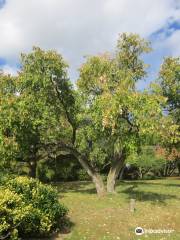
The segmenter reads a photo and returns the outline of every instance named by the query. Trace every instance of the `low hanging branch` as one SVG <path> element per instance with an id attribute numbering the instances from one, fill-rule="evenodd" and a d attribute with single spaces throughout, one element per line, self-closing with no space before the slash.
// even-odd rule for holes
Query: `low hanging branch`
<path id="1" fill-rule="evenodd" d="M 94 183 L 96 187 L 97 192 L 99 196 L 104 196 L 106 191 L 105 190 L 104 184 L 101 177 L 97 171 L 93 168 L 85 156 L 78 151 L 73 145 L 69 145 L 62 142 L 57 142 L 59 143 L 52 143 L 46 144 L 46 149 L 50 148 L 51 150 L 52 151 L 57 152 L 57 150 L 60 151 L 66 151 L 74 156 L 79 161 L 81 165 L 86 171 L 91 178 Z M 56 149 L 51 149 L 54 148 Z"/>
<path id="2" fill-rule="evenodd" d="M 76 138 L 76 127 L 75 123 L 72 118 L 69 112 L 62 96 L 61 91 L 62 90 L 59 90 L 57 83 L 53 78 L 53 75 L 51 79 L 53 85 L 58 98 L 59 99 L 61 104 L 62 104 L 64 110 L 68 121 L 72 128 L 73 133 L 72 134 L 72 144 L 74 145 Z"/>

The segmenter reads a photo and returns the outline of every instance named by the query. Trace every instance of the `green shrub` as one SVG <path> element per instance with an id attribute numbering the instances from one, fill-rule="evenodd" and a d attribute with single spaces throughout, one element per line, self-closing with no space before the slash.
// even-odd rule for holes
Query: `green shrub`
<path id="1" fill-rule="evenodd" d="M 4 185 L 8 180 L 8 179 L 13 178 L 13 175 L 11 175 L 5 172 L 6 171 L 1 171 L 3 172 L 0 172 L 0 186 Z"/>
<path id="2" fill-rule="evenodd" d="M 8 180 L 2 188 L 0 196 L 0 214 L 1 218 L 0 237 L 9 233 L 15 238 L 15 234 L 21 237 L 28 236 L 44 236 L 49 234 L 55 231 L 59 228 L 63 228 L 62 224 L 63 225 L 65 221 L 67 212 L 68 211 L 66 207 L 59 203 L 58 198 L 58 194 L 56 190 L 50 186 L 45 185 L 34 179 L 26 177 L 16 177 L 16 178 Z"/>
<path id="3" fill-rule="evenodd" d="M 86 171 L 84 169 L 80 169 L 78 172 L 78 180 L 83 181 L 90 180 L 90 178 Z"/>
<path id="4" fill-rule="evenodd" d="M 17 229 L 19 225 L 24 219 L 26 215 L 26 214 L 30 213 L 30 207 L 29 210 L 27 205 L 26 207 L 24 203 L 22 200 L 21 196 L 13 192 L 8 189 L 0 189 L 0 236 L 2 237 L 6 237 L 10 236 L 12 240 L 13 239 L 18 239 L 17 236 Z"/>

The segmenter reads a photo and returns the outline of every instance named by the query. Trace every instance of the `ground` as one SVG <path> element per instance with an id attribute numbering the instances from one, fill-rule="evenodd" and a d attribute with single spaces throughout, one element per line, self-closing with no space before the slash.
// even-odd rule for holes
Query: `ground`
<path id="1" fill-rule="evenodd" d="M 116 195 L 109 195 L 101 199 L 97 197 L 93 184 L 86 182 L 81 182 L 59 183 L 58 188 L 60 196 L 60 201 L 64 203 L 69 209 L 69 216 L 73 224 L 71 231 L 71 233 L 64 236 L 60 235 L 57 239 L 78 240 L 137 240 L 141 239 L 178 240 L 180 239 L 180 178 L 169 178 L 171 179 L 166 179 L 135 181 L 122 181 L 118 183 Z M 136 236 L 134 231 L 136 227 L 141 227 L 145 229 L 156 229 L 175 230 L 170 234 L 145 234 L 141 236 Z M 132 198 L 136 199 L 136 209 L 134 213 L 130 212 L 129 207 L 129 203 Z"/>

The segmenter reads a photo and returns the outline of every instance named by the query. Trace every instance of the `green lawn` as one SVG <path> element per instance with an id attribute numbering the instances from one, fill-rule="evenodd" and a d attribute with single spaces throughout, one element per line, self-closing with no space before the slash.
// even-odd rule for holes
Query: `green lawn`
<path id="1" fill-rule="evenodd" d="M 60 194 L 60 200 L 70 209 L 69 216 L 73 224 L 70 235 L 62 236 L 61 235 L 56 239 L 79 240 L 115 240 L 152 239 L 157 239 L 166 240 L 164 239 L 176 240 L 180 240 L 180 179 L 176 178 L 170 178 L 172 179 L 137 181 L 124 181 L 119 183 L 117 187 L 117 193 L 115 196 L 109 195 L 100 200 L 95 193 L 94 186 L 88 182 L 81 182 L 61 183 L 57 186 Z M 172 229 L 175 231 L 170 234 L 145 234 L 141 236 L 135 236 L 134 229 L 139 226 L 145 229 Z M 129 210 L 129 202 L 131 198 L 136 198 L 136 210 L 133 214 Z"/>

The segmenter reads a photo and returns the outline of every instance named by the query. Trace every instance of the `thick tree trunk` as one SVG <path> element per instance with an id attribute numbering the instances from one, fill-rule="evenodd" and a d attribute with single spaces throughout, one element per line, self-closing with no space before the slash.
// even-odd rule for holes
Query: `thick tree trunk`
<path id="1" fill-rule="evenodd" d="M 104 183 L 101 176 L 99 176 L 101 175 L 96 173 L 94 174 L 93 175 L 92 179 L 95 185 L 98 196 L 102 197 L 106 195 L 106 191 L 105 188 Z"/>
<path id="2" fill-rule="evenodd" d="M 104 185 L 101 175 L 92 168 L 92 166 L 90 166 L 88 162 L 84 157 L 80 156 L 79 155 L 78 159 L 83 168 L 87 171 L 88 175 L 90 176 L 92 180 L 95 185 L 98 196 L 102 197 L 103 196 L 106 194 L 105 186 Z"/>
<path id="3" fill-rule="evenodd" d="M 91 178 L 93 182 L 95 185 L 98 196 L 102 197 L 103 196 L 107 193 L 106 192 L 105 188 L 104 183 L 101 176 L 89 163 L 85 156 L 78 152 L 75 148 L 71 147 L 65 146 L 60 147 L 63 149 L 63 148 L 69 150 L 79 161 L 81 165 L 86 171 Z"/>
<path id="4" fill-rule="evenodd" d="M 121 169 L 123 168 L 125 159 L 125 155 L 122 153 L 120 157 L 115 160 L 112 164 L 112 165 L 108 174 L 107 183 L 107 192 L 110 193 L 115 193 L 115 188 L 116 180 L 118 176 Z"/>
<path id="5" fill-rule="evenodd" d="M 102 180 L 101 176 L 89 163 L 87 159 L 84 155 L 79 152 L 78 151 L 74 146 L 68 145 L 61 142 L 58 145 L 58 149 L 63 151 L 67 151 L 71 154 L 79 161 L 81 165 L 86 171 L 91 178 L 93 182 L 95 185 L 98 196 L 104 196 L 106 193 L 106 191 L 103 180 Z"/>

